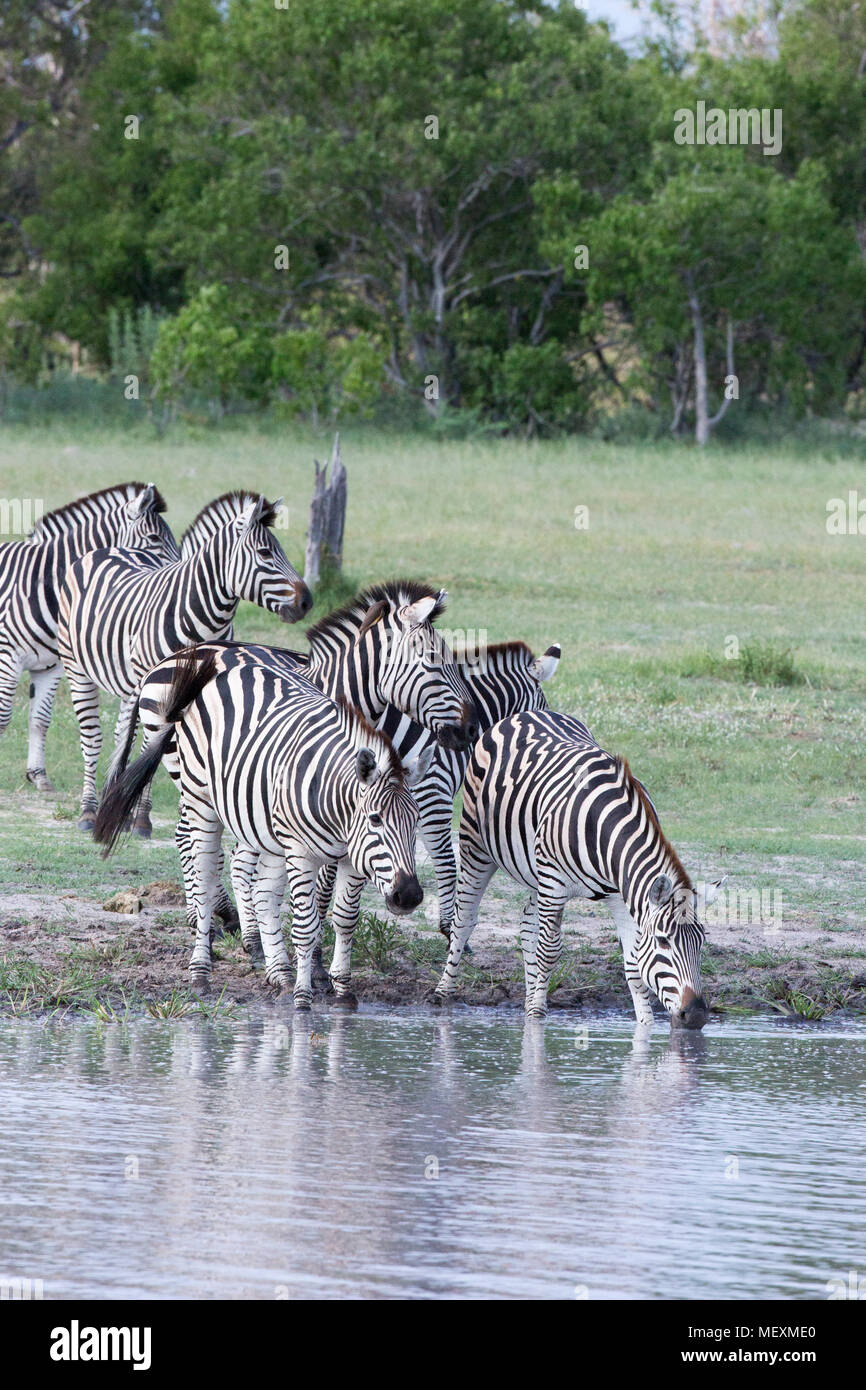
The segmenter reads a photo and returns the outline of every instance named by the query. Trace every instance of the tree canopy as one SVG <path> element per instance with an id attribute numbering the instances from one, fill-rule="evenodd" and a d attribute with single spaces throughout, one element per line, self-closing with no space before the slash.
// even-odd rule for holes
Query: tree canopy
<path id="1" fill-rule="evenodd" d="M 275 401 L 281 409 L 318 418 L 371 409 L 381 396 L 414 401 L 432 413 L 463 408 L 503 427 L 548 431 L 637 404 L 675 430 L 693 426 L 701 443 L 732 400 L 824 412 L 861 399 L 866 315 L 865 20 L 844 0 L 809 0 L 781 14 L 773 44 L 688 53 L 659 42 L 632 58 L 577 7 L 509 0 L 293 0 L 283 9 L 265 0 L 11 3 L 0 22 L 0 55 L 12 80 L 0 100 L 6 216 L 0 225 L 3 360 L 9 372 L 26 372 L 52 334 L 81 343 L 94 370 L 112 366 L 112 323 L 146 312 L 156 335 L 148 380 L 166 399 L 192 389 L 221 403 Z M 781 111 L 781 148 L 769 156 L 760 143 L 680 144 L 674 139 L 676 111 Z"/>

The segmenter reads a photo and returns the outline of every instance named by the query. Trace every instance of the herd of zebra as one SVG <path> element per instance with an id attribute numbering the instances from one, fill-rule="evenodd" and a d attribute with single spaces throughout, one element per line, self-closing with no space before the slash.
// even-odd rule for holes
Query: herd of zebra
<path id="1" fill-rule="evenodd" d="M 0 734 L 10 721 L 19 675 L 30 672 L 28 779 L 40 791 L 54 790 L 45 768 L 46 737 L 58 682 L 65 673 L 80 730 L 84 778 L 79 825 L 109 852 L 123 831 L 150 836 L 150 782 L 162 762 L 180 790 L 176 836 L 194 945 L 188 973 L 193 987 L 204 990 L 210 979 L 215 918 L 237 931 L 275 990 L 292 989 L 296 1008 L 309 1009 L 315 988 L 327 988 L 335 1003 L 351 1003 L 351 951 L 364 883 L 373 883 L 393 914 L 409 913 L 423 900 L 414 858 L 418 834 L 433 861 L 447 962 L 431 999 L 441 1003 L 455 993 L 459 965 L 489 880 L 500 867 L 529 892 L 520 927 L 528 1015 L 543 1018 L 561 945 L 561 918 L 569 898 L 607 899 L 623 949 L 626 978 L 639 1023 L 651 1022 L 655 995 L 676 1026 L 700 1028 L 708 1016 L 700 985 L 701 913 L 717 885 L 696 889 L 665 836 L 647 792 L 622 759 L 606 753 L 578 719 L 550 710 L 543 690 L 561 659 L 558 645 L 537 657 L 520 641 L 452 652 L 435 626 L 447 594 L 406 579 L 372 585 L 308 630 L 309 653 L 232 640 L 237 605 L 244 598 L 293 624 L 310 610 L 313 598 L 272 531 L 280 504 L 246 489 L 227 493 L 205 506 L 176 545 L 154 484 L 127 483 L 91 494 L 43 516 L 26 539 L 0 546 Z M 97 795 L 100 689 L 121 697 L 114 752 L 101 800 Z M 222 836 L 226 828 L 237 842 L 229 860 L 234 902 L 223 882 Z M 295 978 L 279 919 L 288 884 Z M 329 913 L 335 933 L 334 960 L 323 970 L 321 936 Z M 454 799 L 463 786 L 458 872 L 451 832 Z M 139 723 L 144 733 L 141 753 L 129 762 Z"/>

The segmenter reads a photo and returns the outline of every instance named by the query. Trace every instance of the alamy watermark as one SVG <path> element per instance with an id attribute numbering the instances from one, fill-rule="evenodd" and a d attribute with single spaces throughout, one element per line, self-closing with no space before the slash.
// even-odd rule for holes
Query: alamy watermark
<path id="1" fill-rule="evenodd" d="M 0 498 L 0 535 L 14 535 L 25 536 L 33 529 L 43 516 L 45 510 L 43 498 Z"/>
<path id="2" fill-rule="evenodd" d="M 777 156 L 782 150 L 782 110 L 778 108 L 733 108 L 726 110 L 715 107 L 707 108 L 706 101 L 698 100 L 695 109 L 679 108 L 674 113 L 674 142 L 679 145 L 761 145 L 764 156 Z"/>

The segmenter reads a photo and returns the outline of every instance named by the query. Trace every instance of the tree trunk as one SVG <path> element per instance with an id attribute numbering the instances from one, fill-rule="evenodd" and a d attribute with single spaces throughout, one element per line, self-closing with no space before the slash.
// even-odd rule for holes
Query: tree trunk
<path id="1" fill-rule="evenodd" d="M 336 432 L 330 461 L 331 479 L 327 480 L 328 464 L 322 466 L 314 458 L 315 478 L 305 556 L 305 582 L 312 590 L 319 581 L 323 564 L 336 569 L 341 569 L 347 495 L 347 475 L 341 459 L 338 433 Z"/>
<path id="2" fill-rule="evenodd" d="M 695 409 L 696 419 L 695 430 L 697 444 L 702 447 L 706 445 L 710 431 L 707 392 L 706 350 L 702 314 L 698 297 L 694 287 L 693 277 L 690 272 L 687 277 L 688 299 L 692 321 L 694 341 Z"/>
<path id="3" fill-rule="evenodd" d="M 693 278 L 690 272 L 686 280 L 694 337 L 695 409 L 696 421 L 695 430 L 697 444 L 702 447 L 708 442 L 711 431 L 725 415 L 732 398 L 724 393 L 720 408 L 713 417 L 709 416 L 705 338 L 702 313 Z M 728 313 L 726 328 L 726 360 L 728 376 L 734 376 L 734 324 Z"/>

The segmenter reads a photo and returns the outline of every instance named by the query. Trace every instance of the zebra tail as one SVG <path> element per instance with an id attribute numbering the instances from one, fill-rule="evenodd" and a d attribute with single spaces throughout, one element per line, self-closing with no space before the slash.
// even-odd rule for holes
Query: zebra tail
<path id="1" fill-rule="evenodd" d="M 133 744 L 138 730 L 139 714 L 138 700 L 136 702 L 135 709 L 129 721 L 129 725 L 124 743 L 115 750 L 110 761 L 105 784 L 105 790 L 111 787 L 126 769 Z"/>
<path id="2" fill-rule="evenodd" d="M 144 789 L 152 779 L 174 734 L 174 725 L 167 725 L 140 756 L 120 775 L 104 789 L 98 809 L 92 834 L 95 842 L 104 846 L 102 855 L 105 859 L 113 849 Z"/>
<path id="3" fill-rule="evenodd" d="M 127 820 L 146 786 L 150 783 L 175 733 L 174 725 L 216 672 L 216 660 L 210 652 L 199 661 L 195 646 L 180 651 L 172 683 L 163 707 L 164 727 L 148 745 L 136 761 L 122 771 L 120 763 L 104 789 L 94 824 L 93 835 L 95 842 L 104 845 L 102 857 L 106 858 L 114 848 Z M 128 757 L 130 738 L 124 754 Z"/>

